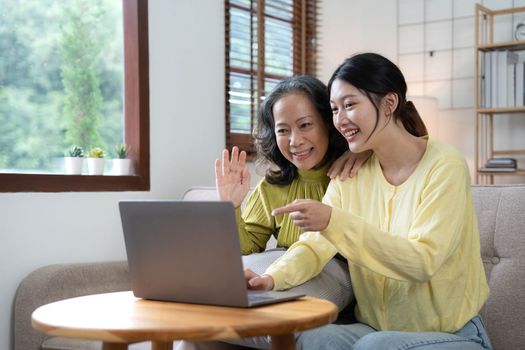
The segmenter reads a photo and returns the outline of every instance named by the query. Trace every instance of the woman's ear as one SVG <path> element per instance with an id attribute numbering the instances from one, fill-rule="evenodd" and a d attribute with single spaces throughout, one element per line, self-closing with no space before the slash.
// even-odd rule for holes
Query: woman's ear
<path id="1" fill-rule="evenodd" d="M 386 115 L 392 115 L 393 113 L 396 109 L 399 103 L 399 99 L 397 94 L 392 92 L 389 93 L 388 93 L 383 97 L 383 101 Z"/>

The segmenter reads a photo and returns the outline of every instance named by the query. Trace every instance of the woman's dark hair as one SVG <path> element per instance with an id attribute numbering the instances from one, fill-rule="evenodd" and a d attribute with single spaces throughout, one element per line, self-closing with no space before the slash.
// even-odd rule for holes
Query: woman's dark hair
<path id="1" fill-rule="evenodd" d="M 373 53 L 363 53 L 351 57 L 345 60 L 335 71 L 329 81 L 328 86 L 330 92 L 332 84 L 335 80 L 342 80 L 352 85 L 365 94 L 375 107 L 376 111 L 376 122 L 373 132 L 377 129 L 379 114 L 379 104 L 382 98 L 388 93 L 395 93 L 398 97 L 398 104 L 396 108 L 393 112 L 394 121 L 400 120 L 407 131 L 415 136 L 423 136 L 428 134 L 426 127 L 424 123 L 412 102 L 406 100 L 407 85 L 402 73 L 396 65 L 386 58 L 380 55 Z"/>
<path id="2" fill-rule="evenodd" d="M 278 147 L 274 129 L 275 125 L 273 112 L 273 108 L 277 101 L 289 94 L 302 94 L 310 100 L 320 115 L 328 131 L 329 142 L 327 151 L 322 163 L 323 165 L 333 161 L 343 154 L 348 148 L 347 142 L 334 126 L 332 120 L 332 116 L 327 87 L 320 81 L 314 77 L 305 75 L 301 76 L 296 76 L 285 79 L 278 83 L 261 104 L 258 116 L 257 125 L 253 133 L 258 154 L 258 158 L 259 162 L 269 162 L 277 167 L 277 169 L 270 167 L 266 171 L 265 178 L 269 183 L 283 185 L 291 183 L 297 175 L 297 168 L 283 156 Z"/>

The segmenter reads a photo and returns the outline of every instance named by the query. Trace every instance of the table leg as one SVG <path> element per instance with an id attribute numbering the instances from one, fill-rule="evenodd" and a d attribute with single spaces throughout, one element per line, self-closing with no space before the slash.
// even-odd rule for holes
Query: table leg
<path id="1" fill-rule="evenodd" d="M 293 333 L 289 333 L 291 334 L 276 335 L 272 336 L 272 350 L 294 350 L 296 349 L 295 342 L 295 337 Z"/>
<path id="2" fill-rule="evenodd" d="M 103 350 L 127 350 L 128 348 L 128 344 L 124 343 L 117 343 L 107 342 L 103 342 L 102 349 Z"/>
<path id="3" fill-rule="evenodd" d="M 173 343 L 172 341 L 168 342 L 156 341 L 152 341 L 152 350 L 172 350 L 173 348 Z"/>

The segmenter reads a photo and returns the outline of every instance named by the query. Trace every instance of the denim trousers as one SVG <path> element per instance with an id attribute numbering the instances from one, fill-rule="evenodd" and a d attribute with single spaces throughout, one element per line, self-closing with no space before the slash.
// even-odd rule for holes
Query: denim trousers
<path id="1" fill-rule="evenodd" d="M 493 349 L 484 325 L 480 317 L 476 316 L 455 333 L 433 332 L 411 332 L 389 331 L 377 331 L 368 325 L 360 323 L 341 325 L 332 324 L 300 333 L 297 338 L 297 348 L 301 350 L 315 349 L 346 350 L 404 350 L 408 349 L 427 350 L 433 350 L 437 349 L 444 350 L 472 350 Z"/>

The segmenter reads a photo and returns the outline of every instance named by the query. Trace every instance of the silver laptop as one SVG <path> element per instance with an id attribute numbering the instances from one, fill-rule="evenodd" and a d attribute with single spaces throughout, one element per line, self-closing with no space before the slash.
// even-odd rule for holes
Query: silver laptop
<path id="1" fill-rule="evenodd" d="M 304 295 L 290 292 L 258 291 L 248 290 L 244 277 L 238 232 L 233 205 L 229 202 L 163 201 L 142 201 L 120 201 L 119 206 L 133 292 L 136 297 L 148 299 L 227 306 L 248 307 L 296 299 Z"/>

